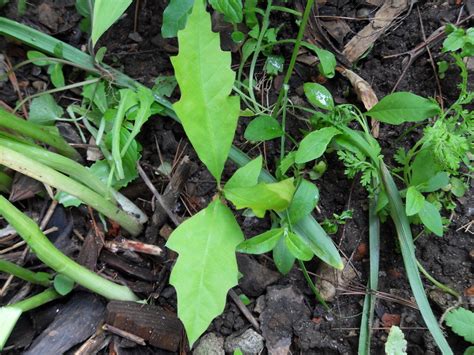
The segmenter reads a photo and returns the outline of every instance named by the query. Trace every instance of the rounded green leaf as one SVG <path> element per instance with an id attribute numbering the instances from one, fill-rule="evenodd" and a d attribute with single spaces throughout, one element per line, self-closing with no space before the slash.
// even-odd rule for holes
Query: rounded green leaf
<path id="1" fill-rule="evenodd" d="M 301 238 L 295 233 L 289 232 L 285 238 L 285 242 L 286 246 L 291 253 L 294 257 L 300 260 L 307 261 L 311 260 L 314 254 L 310 248 L 306 243 L 306 241 Z"/>
<path id="2" fill-rule="evenodd" d="M 241 253 L 254 254 L 262 254 L 273 250 L 283 234 L 284 230 L 283 228 L 275 228 L 277 229 L 272 229 L 254 237 L 246 240 L 238 245 L 237 251 Z"/>
<path id="3" fill-rule="evenodd" d="M 327 110 L 334 110 L 334 102 L 331 93 L 323 86 L 319 84 L 315 83 L 304 83 L 304 91 L 307 98 L 310 103 L 315 106 Z"/>
<path id="4" fill-rule="evenodd" d="M 407 122 L 417 122 L 434 116 L 440 113 L 440 107 L 435 101 L 407 92 L 396 92 L 385 97 L 365 114 L 382 122 L 397 125 Z"/>
<path id="5" fill-rule="evenodd" d="M 245 139 L 252 141 L 265 141 L 280 137 L 283 135 L 283 131 L 279 123 L 276 119 L 271 116 L 267 115 L 261 115 L 252 120 L 247 127 L 244 134 Z"/>
<path id="6" fill-rule="evenodd" d="M 311 213 L 315 207 L 319 199 L 319 191 L 317 187 L 312 183 L 308 181 L 303 179 L 298 186 L 294 195 L 291 203 L 288 209 L 288 217 L 292 224 L 294 224 Z"/>
<path id="7" fill-rule="evenodd" d="M 63 296 L 66 295 L 71 292 L 74 287 L 74 281 L 70 278 L 62 274 L 59 274 L 55 276 L 53 283 L 54 288 L 56 292 Z"/>
<path id="8" fill-rule="evenodd" d="M 462 308 L 458 308 L 451 311 L 447 314 L 445 318 L 446 322 L 452 329 L 455 333 L 463 337 L 467 342 L 474 343 L 474 313 L 468 309 Z"/>
<path id="9" fill-rule="evenodd" d="M 288 249 L 285 242 L 285 238 L 282 236 L 273 250 L 273 259 L 278 270 L 278 271 L 284 275 L 288 274 L 291 270 L 295 262 L 295 258 L 292 254 Z"/>
<path id="10" fill-rule="evenodd" d="M 407 216 L 411 216 L 416 214 L 423 208 L 425 200 L 424 196 L 418 191 L 416 187 L 412 186 L 410 186 L 407 191 L 406 198 L 406 212 Z"/>
<path id="11" fill-rule="evenodd" d="M 332 138 L 340 133 L 340 131 L 333 127 L 328 127 L 315 131 L 314 131 L 309 134 L 302 140 L 298 149 L 296 153 L 295 160 L 296 163 L 301 164 L 318 158 L 322 156 L 326 150 Z"/>
<path id="12" fill-rule="evenodd" d="M 431 203 L 425 200 L 423 207 L 418 213 L 418 217 L 419 216 L 422 222 L 428 230 L 441 237 L 443 234 L 443 226 L 441 216 L 439 210 Z"/>

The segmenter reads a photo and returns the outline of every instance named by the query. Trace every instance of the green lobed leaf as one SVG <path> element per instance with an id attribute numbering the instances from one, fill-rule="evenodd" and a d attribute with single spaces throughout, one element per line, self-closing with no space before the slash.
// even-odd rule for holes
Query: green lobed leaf
<path id="1" fill-rule="evenodd" d="M 311 104 L 317 107 L 330 111 L 334 109 L 334 102 L 331 93 L 323 86 L 319 84 L 315 83 L 304 83 L 304 92 L 306 97 Z"/>
<path id="2" fill-rule="evenodd" d="M 51 94 L 45 94 L 33 99 L 30 106 L 29 116 L 28 121 L 38 124 L 43 125 L 50 125 L 54 123 L 58 118 L 61 118 L 64 113 L 63 109 L 57 104 L 54 98 Z"/>
<path id="3" fill-rule="evenodd" d="M 301 238 L 296 234 L 292 232 L 288 232 L 285 238 L 285 242 L 286 246 L 291 253 L 295 258 L 300 260 L 307 261 L 311 260 L 314 254 L 310 248 L 307 244 L 305 239 Z"/>
<path id="4" fill-rule="evenodd" d="M 225 185 L 226 189 L 237 187 L 248 187 L 256 185 L 258 182 L 258 178 L 260 174 L 263 160 L 261 155 L 237 170 L 228 181 Z"/>
<path id="5" fill-rule="evenodd" d="M 439 210 L 431 203 L 425 200 L 423 206 L 418 213 L 418 215 L 423 224 L 432 232 L 438 236 L 442 237 L 443 233 L 443 228 L 442 219 Z"/>
<path id="6" fill-rule="evenodd" d="M 458 308 L 451 311 L 446 315 L 445 320 L 448 326 L 450 326 L 454 332 L 460 336 L 464 337 L 465 340 L 471 343 L 474 343 L 474 312 L 464 308 Z"/>
<path id="7" fill-rule="evenodd" d="M 242 0 L 209 0 L 210 5 L 217 11 L 223 14 L 226 20 L 234 24 L 242 23 L 243 17 Z"/>
<path id="8" fill-rule="evenodd" d="M 295 156 L 295 162 L 299 164 L 305 163 L 312 160 L 316 159 L 322 156 L 326 150 L 330 142 L 334 136 L 340 134 L 339 130 L 333 127 L 328 127 L 315 131 L 314 131 L 309 134 L 301 141 L 298 149 Z"/>
<path id="9" fill-rule="evenodd" d="M 279 123 L 276 119 L 271 116 L 267 115 L 260 115 L 251 121 L 247 127 L 244 134 L 245 139 L 253 142 L 260 141 L 265 141 L 280 137 L 283 135 L 283 131 Z"/>
<path id="10" fill-rule="evenodd" d="M 163 38 L 173 38 L 177 36 L 178 31 L 184 29 L 186 25 L 187 19 L 192 8 L 195 0 L 171 0 L 168 5 L 165 9 L 163 13 L 163 22 L 161 32 Z"/>
<path id="11" fill-rule="evenodd" d="M 410 186 L 407 191 L 406 196 L 406 208 L 405 206 L 407 216 L 411 216 L 417 214 L 423 207 L 425 200 L 424 196 L 418 191 L 416 187 L 412 186 Z"/>
<path id="12" fill-rule="evenodd" d="M 283 211 L 289 206 L 295 190 L 293 183 L 293 178 L 290 178 L 276 183 L 260 183 L 256 185 L 247 187 L 225 187 L 224 190 L 225 197 L 235 205 L 236 209 L 251 208 L 257 217 L 262 218 L 267 210 Z"/>
<path id="13" fill-rule="evenodd" d="M 435 116 L 441 112 L 439 105 L 435 101 L 407 92 L 397 92 L 384 97 L 384 98 L 380 101 L 365 114 L 368 116 L 374 118 L 382 122 L 390 124 L 397 125 L 407 122 L 416 122 Z"/>
<path id="14" fill-rule="evenodd" d="M 241 253 L 254 254 L 262 254 L 273 250 L 280 239 L 284 232 L 284 228 L 275 228 L 277 229 L 272 229 L 256 236 L 246 240 L 238 245 L 237 251 Z"/>
<path id="15" fill-rule="evenodd" d="M 173 107 L 183 125 L 185 131 L 200 159 L 207 167 L 220 184 L 221 175 L 231 147 L 240 110 L 240 102 L 237 96 L 229 96 L 232 90 L 236 74 L 231 70 L 231 54 L 221 51 L 219 35 L 211 31 L 211 20 L 202 1 L 196 1 L 188 20 L 186 28 L 178 33 L 179 55 L 172 58 L 172 63 L 175 70 L 175 75 L 181 91 L 181 98 Z"/>
<path id="16" fill-rule="evenodd" d="M 95 46 L 101 36 L 115 23 L 131 4 L 133 0 L 95 0 L 93 12 L 92 31 L 91 37 L 93 45 Z"/>
<path id="17" fill-rule="evenodd" d="M 311 213 L 317 204 L 319 199 L 319 191 L 317 187 L 312 183 L 304 179 L 303 179 L 298 186 L 288 209 L 288 217 L 292 224 L 294 224 Z"/>
<path id="18" fill-rule="evenodd" d="M 191 348 L 194 343 L 208 327 L 212 320 L 224 311 L 228 289 L 238 284 L 238 272 L 235 249 L 244 240 L 243 235 L 230 209 L 217 199 L 206 208 L 184 222 L 173 232 L 166 246 L 179 254 L 178 258 L 170 277 L 170 283 L 176 288 L 178 300 L 178 315 L 185 327 Z"/>
<path id="19" fill-rule="evenodd" d="M 407 342 L 401 329 L 397 326 L 392 326 L 391 328 L 385 344 L 385 351 L 387 355 L 406 355 L 407 346 Z"/>

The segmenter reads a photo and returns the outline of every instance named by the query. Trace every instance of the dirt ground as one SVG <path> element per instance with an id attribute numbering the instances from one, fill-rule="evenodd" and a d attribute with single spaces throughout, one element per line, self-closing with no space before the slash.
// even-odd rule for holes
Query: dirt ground
<path id="1" fill-rule="evenodd" d="M 348 265 L 354 272 L 351 282 L 338 288 L 335 300 L 330 303 L 330 311 L 325 311 L 316 301 L 297 266 L 286 276 L 277 275 L 272 259 L 267 256 L 253 257 L 239 256 L 239 267 L 244 276 L 235 292 L 247 295 L 250 300 L 248 308 L 260 322 L 267 344 L 290 341 L 292 354 L 356 354 L 363 299 L 368 275 L 368 199 L 364 188 L 344 175 L 344 167 L 335 154 L 327 154 L 328 169 L 317 183 L 320 190 L 320 204 L 314 214 L 318 222 L 351 208 L 354 216 L 332 236 L 342 255 L 349 259 Z M 141 0 L 139 5 L 138 22 L 134 21 L 135 4 L 128 10 L 127 15 L 100 40 L 107 48 L 106 61 L 151 88 L 156 76 L 173 74 L 169 58 L 177 52 L 177 40 L 164 40 L 160 34 L 162 15 L 166 2 Z M 376 306 L 372 354 L 381 354 L 387 335 L 386 326 L 399 325 L 407 336 L 409 354 L 434 354 L 438 351 L 416 307 L 406 276 L 393 225 L 387 221 L 382 228 L 379 297 Z M 414 7 L 402 16 L 396 25 L 378 39 L 368 55 L 356 64 L 353 70 L 370 84 L 379 98 L 389 94 L 402 73 L 405 55 L 391 58 L 383 57 L 409 51 L 424 41 L 420 25 L 420 16 L 427 36 L 447 22 L 456 22 L 462 7 L 448 1 L 415 1 Z M 457 207 L 452 215 L 444 215 L 452 221 L 445 236 L 423 235 L 416 240 L 416 252 L 419 261 L 432 276 L 460 293 L 472 297 L 473 231 L 465 228 L 473 217 L 473 196 L 471 188 L 465 196 L 456 200 Z M 212 177 L 198 161 L 180 126 L 169 118 L 156 116 L 149 120 L 138 138 L 143 146 L 143 165 L 151 175 L 163 161 L 172 163 L 178 156 L 188 155 L 191 161 L 191 175 L 186 182 L 183 195 L 174 208 L 178 215 L 194 213 L 204 207 L 214 194 Z M 108 263 L 109 258 L 100 256 L 97 268 L 106 268 L 158 305 L 171 312 L 176 311 L 176 294 L 167 281 L 173 259 L 120 255 L 127 264 L 136 267 L 135 271 Z M 19 19 L 13 5 L 8 5 L 0 11 L 1 15 L 40 29 L 78 47 L 86 43 L 86 35 L 79 31 L 79 16 L 75 13 L 73 0 L 50 1 L 37 0 L 29 2 L 27 13 Z M 96 309 L 96 317 L 89 319 L 92 330 L 85 339 L 91 336 L 102 319 L 106 301 L 80 291 L 51 305 L 45 306 L 24 316 L 9 341 L 10 353 L 28 353 L 54 319 L 58 311 L 68 307 L 73 300 L 91 298 L 86 309 Z M 363 1 L 329 0 L 319 7 L 319 14 L 358 19 L 344 21 L 350 30 L 343 40 L 344 44 L 367 23 L 359 15 L 373 13 L 375 8 Z M 398 89 L 432 97 L 438 92 L 428 55 L 424 52 L 409 68 Z M 55 222 L 64 225 L 64 231 L 53 237 L 64 241 L 63 250 L 76 257 L 82 247 L 82 242 L 74 236 L 71 225 L 86 236 L 90 227 L 87 211 L 81 210 L 72 213 L 60 209 Z M 218 341 L 238 336 L 253 327 L 229 297 L 225 313 L 213 321 L 207 332 Z M 412 146 L 422 131 L 416 128 L 405 136 L 401 136 L 408 126 L 381 125 L 379 140 L 388 163 L 399 146 Z M 139 346 L 114 336 L 100 352 L 126 354 L 165 354 L 169 352 L 150 346 Z M 255 148 L 243 139 L 246 120 L 242 120 L 237 132 L 235 144 L 252 156 L 265 152 L 270 171 L 278 155 L 278 147 L 268 142 Z M 29 66 L 16 73 L 24 95 L 36 93 L 37 81 L 48 82 L 46 72 Z M 325 83 L 338 102 L 357 102 L 349 82 L 339 75 Z M 150 194 L 140 179 L 125 189 L 125 194 L 133 198 L 151 217 L 153 213 Z M 289 97 L 301 100 L 301 84 L 317 77 L 315 69 L 298 62 Z M 453 297 L 439 292 L 424 278 L 425 287 L 437 317 L 456 302 Z M 270 221 L 239 215 L 239 222 L 247 238 L 269 228 Z M 440 83 L 445 103 L 453 102 L 457 94 L 456 83 L 460 73 L 451 69 Z M 1 38 L 0 49 L 14 64 L 24 60 L 26 48 Z M 297 27 L 283 15 L 272 17 L 272 25 L 285 24 L 280 32 L 284 38 L 296 38 Z M 13 107 L 18 98 L 9 82 L 0 85 L 0 100 Z M 469 345 L 446 328 L 449 343 L 458 355 Z M 44 206 L 43 199 L 31 199 L 21 202 L 25 208 L 39 213 Z M 23 284 L 15 281 L 0 302 L 4 304 L 15 294 L 24 291 Z M 150 226 L 145 238 L 162 246 L 166 241 Z M 44 4 L 51 8 L 56 18 L 43 21 L 37 14 Z M 154 184 L 162 190 L 168 182 L 165 177 L 154 174 Z M 301 123 L 291 116 L 290 129 L 300 136 Z M 316 276 L 320 263 L 315 260 L 307 265 L 309 271 Z M 431 49 L 435 62 L 443 57 L 439 45 Z M 274 97 L 282 78 L 275 78 L 269 98 Z M 279 50 L 288 59 L 291 54 L 291 46 L 282 46 Z M 67 103 L 75 93 L 58 96 L 59 103 Z M 236 167 L 229 163 L 226 172 L 227 178 Z M 80 74 L 70 71 L 68 75 L 72 79 Z M 333 41 L 335 47 L 340 50 L 343 44 Z M 72 353 L 82 342 L 67 350 Z M 135 25 L 138 36 L 131 36 Z M 37 261 L 31 258 L 30 265 L 38 265 Z"/>

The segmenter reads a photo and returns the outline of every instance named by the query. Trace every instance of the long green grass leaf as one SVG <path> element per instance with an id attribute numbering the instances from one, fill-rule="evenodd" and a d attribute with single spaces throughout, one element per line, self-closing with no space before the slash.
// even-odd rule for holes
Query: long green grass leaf
<path id="1" fill-rule="evenodd" d="M 444 355 L 453 353 L 443 334 L 433 313 L 427 298 L 419 272 L 417 267 L 414 244 L 410 226 L 399 192 L 391 175 L 384 163 L 380 160 L 380 172 L 385 190 L 388 196 L 390 210 L 390 214 L 395 225 L 406 271 L 411 288 L 422 316 L 436 343 Z"/>

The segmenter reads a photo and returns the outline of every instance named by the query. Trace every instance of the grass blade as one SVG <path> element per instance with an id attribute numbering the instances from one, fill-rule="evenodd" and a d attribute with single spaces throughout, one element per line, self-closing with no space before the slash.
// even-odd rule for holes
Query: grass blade
<path id="1" fill-rule="evenodd" d="M 415 250 L 410 225 L 399 192 L 391 175 L 384 163 L 380 160 L 380 172 L 385 190 L 388 196 L 391 216 L 396 228 L 400 246 L 406 271 L 411 288 L 422 316 L 436 343 L 444 355 L 453 353 L 441 330 L 429 304 L 418 269 L 416 261 Z"/>
<path id="2" fill-rule="evenodd" d="M 375 293 L 378 288 L 378 278 L 380 254 L 380 221 L 376 211 L 377 202 L 377 198 L 370 199 L 369 206 L 369 239 L 370 271 L 369 280 L 367 288 L 367 293 L 364 300 L 363 310 L 361 322 L 359 341 L 358 354 L 365 355 L 369 355 L 370 353 L 371 336 L 374 312 L 376 297 Z"/>

